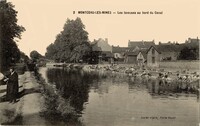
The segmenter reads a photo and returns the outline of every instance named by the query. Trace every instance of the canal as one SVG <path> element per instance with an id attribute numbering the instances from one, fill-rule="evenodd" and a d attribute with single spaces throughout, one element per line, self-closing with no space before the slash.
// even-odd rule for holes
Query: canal
<path id="1" fill-rule="evenodd" d="M 133 126 L 146 126 L 144 125 L 153 126 L 158 126 L 162 125 L 171 126 L 175 126 L 179 125 L 184 126 L 194 126 L 198 124 L 199 120 L 199 102 L 196 93 L 183 91 L 178 90 L 176 85 L 160 85 L 157 81 L 159 80 L 147 80 L 139 78 L 129 77 L 123 74 L 112 73 L 108 72 L 100 71 L 93 71 L 71 70 L 56 68 L 41 68 L 40 72 L 45 79 L 48 84 L 55 86 L 57 90 L 61 92 L 63 98 L 70 99 L 70 105 L 75 108 L 76 112 L 80 114 L 79 119 L 82 125 L 91 126 Z"/>

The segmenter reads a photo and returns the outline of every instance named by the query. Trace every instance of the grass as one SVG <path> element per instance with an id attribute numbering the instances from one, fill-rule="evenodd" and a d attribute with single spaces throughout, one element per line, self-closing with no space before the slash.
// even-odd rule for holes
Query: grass
<path id="1" fill-rule="evenodd" d="M 174 70 L 172 69 L 181 70 L 185 70 L 198 71 L 200 66 L 199 65 L 199 61 L 173 61 L 169 62 L 160 62 L 160 68 L 170 69 Z"/>

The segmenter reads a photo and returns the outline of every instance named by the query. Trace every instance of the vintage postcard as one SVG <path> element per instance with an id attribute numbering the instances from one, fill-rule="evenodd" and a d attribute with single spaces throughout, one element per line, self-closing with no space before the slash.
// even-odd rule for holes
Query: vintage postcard
<path id="1" fill-rule="evenodd" d="M 200 0 L 167 0 L 169 1 L 158 0 L 81 0 L 0 0 L 0 125 L 49 125 L 90 126 L 199 126 L 200 116 L 199 96 L 200 90 L 200 66 L 199 62 L 200 24 Z"/>

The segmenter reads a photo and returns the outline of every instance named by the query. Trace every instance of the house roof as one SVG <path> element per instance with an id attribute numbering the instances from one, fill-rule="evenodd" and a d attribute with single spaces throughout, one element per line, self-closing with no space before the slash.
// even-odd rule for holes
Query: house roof
<path id="1" fill-rule="evenodd" d="M 146 52 L 147 54 L 152 47 L 153 48 L 159 53 L 161 53 L 156 46 L 151 46 L 151 47 L 150 46 Z"/>
<path id="2" fill-rule="evenodd" d="M 141 51 L 141 53 L 146 60 L 147 56 L 147 53 L 148 49 L 139 49 L 141 50 L 137 50 L 133 52 L 126 52 L 125 54 L 128 56 L 137 56 Z"/>
<path id="3" fill-rule="evenodd" d="M 132 51 L 130 52 L 126 52 L 125 55 L 130 56 L 137 56 L 138 55 L 140 51 L 138 50 L 137 50 L 133 52 Z"/>
<path id="4" fill-rule="evenodd" d="M 180 52 L 182 50 L 183 46 L 184 45 L 157 45 L 155 46 L 158 51 L 161 52 Z"/>
<path id="5" fill-rule="evenodd" d="M 101 51 L 112 51 L 112 47 L 109 45 L 107 37 L 105 40 L 101 38 L 97 39 L 99 40 L 94 40 L 92 43 L 98 44 L 96 45 L 101 48 Z"/>
<path id="6" fill-rule="evenodd" d="M 97 43 L 93 42 L 92 44 L 91 42 L 92 50 L 93 51 L 102 51 L 101 47 L 99 47 L 98 48 Z"/>
<path id="7" fill-rule="evenodd" d="M 146 59 L 147 57 L 147 50 L 149 49 L 143 49 L 138 52 L 141 52 L 144 58 Z"/>
<path id="8" fill-rule="evenodd" d="M 112 53 L 121 53 L 126 52 L 126 50 L 130 49 L 127 47 L 122 47 L 116 46 L 112 46 Z"/>
<path id="9" fill-rule="evenodd" d="M 136 47 L 136 46 L 140 48 L 148 48 L 155 45 L 154 40 L 152 41 L 129 41 L 128 46 L 129 47 Z"/>

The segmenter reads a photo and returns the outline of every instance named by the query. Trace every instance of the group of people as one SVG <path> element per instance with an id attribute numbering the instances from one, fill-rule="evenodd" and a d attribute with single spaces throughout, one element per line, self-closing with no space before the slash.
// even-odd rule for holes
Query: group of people
<path id="1" fill-rule="evenodd" d="M 18 91 L 19 89 L 18 76 L 17 72 L 16 72 L 14 67 L 11 67 L 8 75 L 3 75 L 1 72 L 0 77 L 1 75 L 0 80 L 3 80 L 7 85 L 6 98 L 10 101 L 8 102 L 13 103 L 17 102 Z"/>

